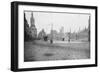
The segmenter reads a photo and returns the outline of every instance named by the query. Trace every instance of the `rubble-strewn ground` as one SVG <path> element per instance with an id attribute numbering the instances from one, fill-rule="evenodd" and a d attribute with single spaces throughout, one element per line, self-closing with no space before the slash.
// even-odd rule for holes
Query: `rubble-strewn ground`
<path id="1" fill-rule="evenodd" d="M 89 59 L 90 57 L 90 53 L 89 42 L 72 42 L 68 43 L 67 41 L 54 41 L 53 45 L 52 43 L 51 45 L 49 41 L 46 42 L 41 40 L 36 40 L 38 41 L 30 42 L 25 42 L 24 45 L 24 60 L 25 62 L 34 61 L 40 61 L 55 60 L 67 60 L 82 59 Z"/>

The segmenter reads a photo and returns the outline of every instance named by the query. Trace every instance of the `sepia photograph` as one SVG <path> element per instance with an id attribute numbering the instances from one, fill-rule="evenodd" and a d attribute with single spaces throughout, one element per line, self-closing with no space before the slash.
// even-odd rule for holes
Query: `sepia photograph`
<path id="1" fill-rule="evenodd" d="M 24 62 L 44 61 L 61 60 L 75 60 L 86 59 L 90 59 L 90 41 L 90 22 L 91 16 L 90 14 L 80 13 L 62 12 L 56 12 L 38 11 L 24 11 Z"/>

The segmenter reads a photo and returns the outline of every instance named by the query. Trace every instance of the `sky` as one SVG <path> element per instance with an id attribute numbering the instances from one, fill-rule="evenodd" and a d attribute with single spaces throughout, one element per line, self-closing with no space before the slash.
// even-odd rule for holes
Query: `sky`
<path id="1" fill-rule="evenodd" d="M 33 16 L 35 21 L 35 25 L 37 29 L 38 34 L 42 29 L 44 29 L 46 33 L 50 33 L 51 28 L 53 25 L 53 30 L 56 30 L 58 33 L 60 31 L 61 27 L 64 27 L 64 31 L 65 33 L 71 31 L 72 33 L 75 32 L 79 32 L 77 31 L 82 30 L 88 27 L 89 21 L 88 23 L 89 19 L 89 15 L 87 14 L 83 14 L 69 13 L 63 13 L 49 12 L 39 12 L 33 11 Z M 31 11 L 25 11 L 26 17 L 27 20 L 29 25 L 30 25 L 30 23 Z"/>

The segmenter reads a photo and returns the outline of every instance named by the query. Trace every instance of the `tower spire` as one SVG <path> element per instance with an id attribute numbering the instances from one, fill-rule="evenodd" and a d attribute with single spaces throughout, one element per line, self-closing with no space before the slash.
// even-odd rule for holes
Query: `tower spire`
<path id="1" fill-rule="evenodd" d="M 35 23 L 34 25 L 35 21 L 33 16 L 33 12 L 31 12 L 31 18 L 30 19 L 31 27 L 35 27 Z"/>

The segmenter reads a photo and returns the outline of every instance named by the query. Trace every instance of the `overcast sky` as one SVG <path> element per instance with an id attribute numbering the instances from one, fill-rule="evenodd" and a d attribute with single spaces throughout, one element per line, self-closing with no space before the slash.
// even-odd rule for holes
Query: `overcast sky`
<path id="1" fill-rule="evenodd" d="M 82 30 L 86 27 L 87 29 L 89 22 L 88 24 L 89 16 L 90 15 L 84 14 L 76 14 L 62 13 L 58 13 L 44 12 L 33 12 L 33 16 L 35 20 L 35 25 L 37 29 L 37 32 L 42 31 L 40 30 L 44 29 L 46 33 L 50 33 L 51 27 L 52 24 L 53 26 L 53 30 L 55 30 L 59 32 L 59 29 L 60 31 L 61 27 L 64 27 L 64 32 L 69 32 L 71 29 L 71 32 L 78 32 L 80 28 L 80 30 Z M 30 22 L 31 12 L 27 11 L 29 12 L 25 12 L 27 21 L 28 21 L 29 26 L 30 24 Z"/>

